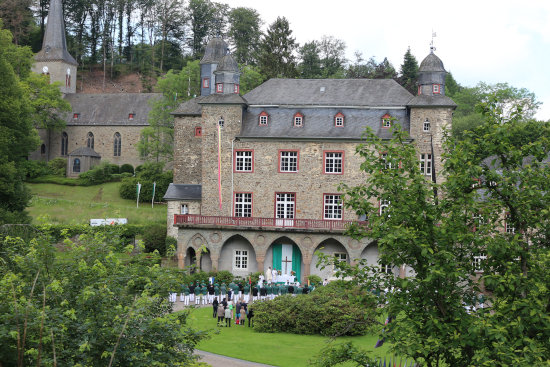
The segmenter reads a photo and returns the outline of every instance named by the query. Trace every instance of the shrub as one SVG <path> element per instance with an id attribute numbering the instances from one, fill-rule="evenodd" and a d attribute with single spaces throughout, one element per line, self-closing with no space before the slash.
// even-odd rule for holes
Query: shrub
<path id="1" fill-rule="evenodd" d="M 42 161 L 27 160 L 29 161 L 23 161 L 21 164 L 24 169 L 26 173 L 26 178 L 34 178 L 44 176 L 50 174 L 50 169 L 47 163 Z"/>
<path id="2" fill-rule="evenodd" d="M 48 165 L 50 169 L 51 174 L 59 176 L 66 176 L 67 159 L 59 157 L 56 158 L 48 162 Z"/>
<path id="3" fill-rule="evenodd" d="M 31 183 L 48 183 L 61 185 L 74 186 L 89 186 L 86 182 L 79 178 L 69 178 L 61 176 L 55 175 L 49 175 L 45 176 L 42 176 L 26 180 Z"/>
<path id="4" fill-rule="evenodd" d="M 307 278 L 309 281 L 311 285 L 317 285 L 321 284 L 322 280 L 320 276 L 314 275 L 309 275 Z"/>
<path id="5" fill-rule="evenodd" d="M 376 302 L 373 297 L 368 297 L 363 291 L 347 282 L 337 283 L 326 287 L 320 287 L 310 294 L 294 296 L 288 295 L 278 297 L 271 301 L 260 302 L 254 305 L 255 319 L 255 330 L 261 332 L 288 332 L 298 334 L 318 334 L 326 336 L 365 335 L 375 321 Z M 367 304 L 359 303 L 357 299 L 364 299 L 368 300 Z"/>
<path id="6" fill-rule="evenodd" d="M 119 168 L 117 165 L 111 164 L 107 162 L 102 162 L 102 163 L 94 167 L 86 172 L 80 174 L 79 177 L 83 181 L 85 185 L 95 185 L 113 181 L 114 180 L 120 180 L 120 178 L 113 175 L 118 174 Z"/>
<path id="7" fill-rule="evenodd" d="M 219 284 L 223 283 L 228 284 L 232 281 L 233 281 L 234 277 L 232 273 L 228 271 L 224 270 L 220 271 L 218 271 L 214 276 L 216 280 Z"/>
<path id="8" fill-rule="evenodd" d="M 163 171 L 164 163 L 147 163 L 143 165 L 136 167 L 136 177 L 130 177 L 123 179 L 119 191 L 120 196 L 125 199 L 136 200 L 137 190 L 136 190 L 138 181 L 142 185 L 140 193 L 140 202 L 148 202 L 152 201 L 153 187 L 154 182 L 156 182 L 155 195 L 154 201 L 162 201 L 162 198 L 169 185 L 173 180 L 173 175 L 172 171 Z"/>
<path id="9" fill-rule="evenodd" d="M 111 174 L 117 174 L 121 173 L 120 170 L 120 166 L 119 166 L 115 164 L 107 164 L 108 169 Z"/>
<path id="10" fill-rule="evenodd" d="M 171 236 L 167 236 L 165 242 L 166 255 L 169 256 L 169 255 L 173 255 L 177 249 L 177 239 Z"/>
<path id="11" fill-rule="evenodd" d="M 130 173 L 133 177 L 134 173 L 134 169 L 132 165 L 130 164 L 123 164 L 120 168 L 120 173 Z"/>
<path id="12" fill-rule="evenodd" d="M 165 225 L 150 225 L 144 230 L 143 239 L 145 247 L 145 252 L 152 252 L 156 249 L 162 257 L 166 254 L 166 243 L 167 231 Z"/>

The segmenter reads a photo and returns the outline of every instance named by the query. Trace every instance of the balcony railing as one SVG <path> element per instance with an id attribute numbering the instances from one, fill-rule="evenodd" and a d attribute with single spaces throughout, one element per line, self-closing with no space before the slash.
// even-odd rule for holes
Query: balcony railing
<path id="1" fill-rule="evenodd" d="M 366 224 L 366 222 L 335 220 L 296 219 L 261 218 L 255 217 L 238 217 L 216 216 L 211 216 L 193 215 L 189 214 L 187 215 L 174 215 L 174 225 L 198 225 L 227 226 L 259 228 L 267 227 L 280 228 L 329 230 L 344 231 L 351 223 Z"/>

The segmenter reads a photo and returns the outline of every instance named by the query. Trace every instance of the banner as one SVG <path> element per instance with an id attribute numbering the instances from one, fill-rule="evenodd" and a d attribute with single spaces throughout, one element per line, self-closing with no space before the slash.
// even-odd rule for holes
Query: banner
<path id="1" fill-rule="evenodd" d="M 139 198 L 141 189 L 141 185 L 138 181 L 137 188 L 137 207 L 139 207 Z"/>
<path id="2" fill-rule="evenodd" d="M 155 192 L 156 186 L 156 182 L 154 182 L 153 184 L 153 188 L 152 203 L 152 209 L 154 205 Z"/>
<path id="3" fill-rule="evenodd" d="M 218 181 L 219 201 L 219 209 L 222 210 L 222 198 L 221 177 L 221 127 L 219 122 L 218 125 Z"/>

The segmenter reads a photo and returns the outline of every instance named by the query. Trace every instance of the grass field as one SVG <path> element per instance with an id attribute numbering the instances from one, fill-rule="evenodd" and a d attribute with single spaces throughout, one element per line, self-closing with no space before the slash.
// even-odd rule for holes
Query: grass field
<path id="1" fill-rule="evenodd" d="M 372 356 L 384 356 L 387 352 L 387 344 L 374 350 L 373 348 L 378 338 L 374 335 L 370 335 L 358 337 L 342 337 L 334 339 L 316 335 L 299 335 L 284 333 L 259 333 L 250 328 L 233 324 L 230 328 L 216 326 L 216 320 L 212 316 L 212 307 L 194 309 L 190 316 L 190 325 L 201 330 L 210 330 L 212 337 L 198 344 L 198 349 L 210 352 L 255 362 L 284 367 L 295 367 L 308 366 L 308 361 L 320 354 L 321 349 L 331 343 L 338 343 L 351 340 L 357 346 L 367 350 L 372 350 Z M 353 364 L 346 364 L 341 366 L 350 366 Z"/>
<path id="2" fill-rule="evenodd" d="M 136 209 L 136 202 L 120 198 L 119 193 L 120 182 L 116 182 L 93 186 L 70 186 L 50 184 L 27 184 L 34 196 L 27 210 L 33 218 L 33 223 L 38 223 L 38 218 L 47 216 L 47 222 L 54 224 L 86 224 L 93 218 L 127 218 L 130 224 L 141 224 L 166 223 L 166 205 L 157 204 L 151 209 L 151 203 L 140 203 L 140 207 Z"/>

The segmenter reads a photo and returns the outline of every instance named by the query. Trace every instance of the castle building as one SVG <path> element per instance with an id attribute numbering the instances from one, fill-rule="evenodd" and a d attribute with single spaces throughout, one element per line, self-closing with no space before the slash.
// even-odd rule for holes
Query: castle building
<path id="1" fill-rule="evenodd" d="M 67 176 L 77 176 L 101 160 L 120 165 L 127 163 L 136 166 L 143 163 L 137 150 L 137 144 L 140 139 L 141 130 L 148 125 L 148 114 L 151 109 L 150 100 L 161 97 L 158 93 L 134 93 L 98 94 L 76 93 L 77 63 L 67 50 L 62 4 L 61 0 L 51 0 L 42 49 L 35 56 L 34 72 L 49 75 L 51 82 L 59 82 L 64 97 L 71 105 L 72 111 L 62 116 L 67 126 L 61 131 L 38 130 L 41 141 L 41 147 L 30 155 L 30 159 L 48 161 L 57 157 L 68 158 Z"/>
<path id="2" fill-rule="evenodd" d="M 225 43 L 217 37 L 209 42 L 201 65 L 202 95 L 184 103 L 174 112 L 175 122 L 174 181 L 165 194 L 168 205 L 168 234 L 177 238 L 177 259 L 180 268 L 196 263 L 202 270 L 227 270 L 236 275 L 243 276 L 272 267 L 287 275 L 294 274 L 300 282 L 311 273 L 326 278 L 333 278 L 333 269 L 320 270 L 316 266 L 316 251 L 336 256 L 339 260 L 349 262 L 365 258 L 370 265 L 378 262 L 377 244 L 367 238 L 359 241 L 343 235 L 347 223 L 362 220 L 354 212 L 343 207 L 337 184 L 357 185 L 365 179 L 365 173 L 360 170 L 361 158 L 354 153 L 365 129 L 369 125 L 380 138 L 390 138 L 391 124 L 400 124 L 417 147 L 422 170 L 428 179 L 439 179 L 442 168 L 441 161 L 443 130 L 450 127 L 455 103 L 445 95 L 445 70 L 441 61 L 432 51 L 420 64 L 418 93 L 415 97 L 393 80 L 345 79 L 271 79 L 243 96 L 239 95 L 239 70 Z M 383 269 L 396 275 L 407 270 L 387 264 Z M 380 211 L 389 203 L 380 203 Z"/>

